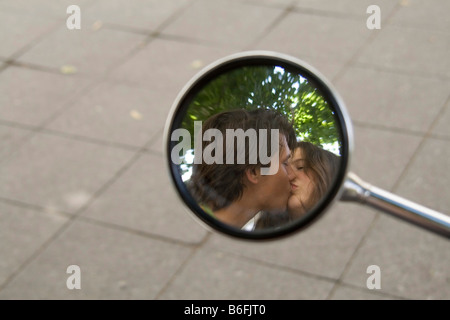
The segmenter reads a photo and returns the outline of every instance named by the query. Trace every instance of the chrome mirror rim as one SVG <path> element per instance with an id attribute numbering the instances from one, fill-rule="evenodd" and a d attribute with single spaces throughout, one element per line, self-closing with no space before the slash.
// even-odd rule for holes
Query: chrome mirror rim
<path id="1" fill-rule="evenodd" d="M 250 240 L 271 240 L 290 235 L 308 226 L 315 221 L 327 211 L 335 201 L 339 200 L 344 190 L 344 185 L 349 171 L 354 140 L 352 123 L 342 98 L 334 87 L 316 68 L 297 58 L 277 52 L 269 51 L 244 51 L 221 58 L 205 67 L 193 77 L 189 81 L 178 94 L 172 105 L 165 124 L 163 142 L 164 157 L 171 183 L 184 206 L 193 218 L 209 231 L 218 232 L 229 237 Z M 173 165 L 170 160 L 170 139 L 172 130 L 179 111 L 186 104 L 182 103 L 203 83 L 227 69 L 240 64 L 244 65 L 251 61 L 269 61 L 273 63 L 278 63 L 302 70 L 314 80 L 332 101 L 333 108 L 336 112 L 343 143 L 344 151 L 340 171 L 332 188 L 328 194 L 327 199 L 314 208 L 301 222 L 292 224 L 275 230 L 247 232 L 231 227 L 216 220 L 205 214 L 200 215 L 195 211 L 202 211 L 195 202 L 186 195 L 187 190 L 181 190 L 177 183 L 178 177 L 174 175 Z"/>

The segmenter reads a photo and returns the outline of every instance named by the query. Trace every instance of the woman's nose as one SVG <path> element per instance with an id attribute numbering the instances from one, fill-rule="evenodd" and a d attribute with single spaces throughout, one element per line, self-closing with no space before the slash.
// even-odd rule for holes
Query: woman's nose
<path id="1" fill-rule="evenodd" d="M 295 176 L 294 171 L 290 165 L 288 166 L 287 167 L 287 172 L 289 180 L 291 181 L 295 179 Z"/>

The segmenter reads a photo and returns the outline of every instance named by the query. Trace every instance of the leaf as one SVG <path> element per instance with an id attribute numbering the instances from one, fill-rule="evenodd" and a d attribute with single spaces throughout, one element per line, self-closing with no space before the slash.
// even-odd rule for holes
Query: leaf
<path id="1" fill-rule="evenodd" d="M 97 31 L 102 28 L 103 24 L 103 22 L 99 20 L 95 22 L 94 22 L 92 26 L 92 29 L 93 31 Z"/>
<path id="2" fill-rule="evenodd" d="M 64 74 L 68 75 L 77 73 L 77 68 L 75 66 L 71 65 L 63 65 L 62 67 L 61 65 L 60 71 L 63 75 Z"/>
<path id="3" fill-rule="evenodd" d="M 192 65 L 190 65 L 192 69 L 200 69 L 204 64 L 202 60 L 195 60 L 190 64 Z"/>
<path id="4" fill-rule="evenodd" d="M 133 119 L 137 120 L 141 120 L 143 117 L 143 115 L 139 112 L 136 110 L 132 110 L 131 112 L 130 110 L 130 115 Z"/>
<path id="5" fill-rule="evenodd" d="M 400 5 L 404 7 L 406 7 L 410 5 L 410 1 L 408 0 L 400 0 Z"/>

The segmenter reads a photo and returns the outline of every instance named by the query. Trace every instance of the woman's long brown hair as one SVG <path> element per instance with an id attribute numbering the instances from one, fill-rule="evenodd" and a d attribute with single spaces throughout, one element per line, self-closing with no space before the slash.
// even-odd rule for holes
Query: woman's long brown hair
<path id="1" fill-rule="evenodd" d="M 305 163 L 305 172 L 314 183 L 315 187 L 312 197 L 313 197 L 312 202 L 315 204 L 323 198 L 331 185 L 339 166 L 339 157 L 333 153 L 308 142 L 298 142 L 296 148 L 302 149 Z"/>

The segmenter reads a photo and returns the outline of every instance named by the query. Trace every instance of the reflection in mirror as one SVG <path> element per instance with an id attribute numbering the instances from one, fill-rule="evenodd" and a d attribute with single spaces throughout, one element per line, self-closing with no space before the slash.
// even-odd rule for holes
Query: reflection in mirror
<path id="1" fill-rule="evenodd" d="M 342 145 L 338 121 L 330 101 L 310 77 L 279 65 L 249 65 L 225 71 L 197 89 L 181 108 L 182 116 L 177 128 L 171 132 L 171 160 L 177 166 L 181 179 L 192 197 L 206 215 L 239 230 L 254 231 L 279 228 L 303 219 L 325 198 L 338 172 Z"/>

